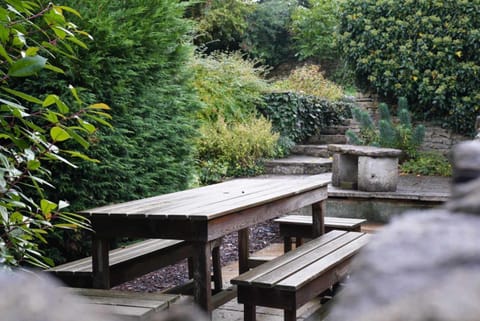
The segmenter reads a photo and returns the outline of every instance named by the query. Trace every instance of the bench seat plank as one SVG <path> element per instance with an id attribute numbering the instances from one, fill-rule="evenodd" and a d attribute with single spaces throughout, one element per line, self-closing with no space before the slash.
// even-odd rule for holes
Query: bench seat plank
<path id="1" fill-rule="evenodd" d="M 170 265 L 193 255 L 193 247 L 190 243 L 180 240 L 158 239 L 149 239 L 109 251 L 109 259 L 111 280 L 110 282 L 111 286 L 115 286 L 124 282 L 166 266 Z M 67 285 L 75 287 L 92 287 L 93 278 L 92 267 L 92 256 L 64 264 L 45 270 L 45 272 L 50 274 L 61 280 Z"/>
<path id="2" fill-rule="evenodd" d="M 288 252 L 279 257 L 278 257 L 259 266 L 254 269 L 244 273 L 238 276 L 231 280 L 231 284 L 244 285 L 248 285 L 257 278 L 262 276 L 268 273 L 274 269 L 278 268 L 287 263 L 295 259 L 300 255 L 307 253 L 319 246 L 326 244 L 342 235 L 346 234 L 348 232 L 336 230 L 323 235 L 305 244 L 301 247 L 293 251 Z"/>
<path id="3" fill-rule="evenodd" d="M 70 289 L 75 294 L 80 295 L 86 299 L 86 305 L 94 305 L 100 312 L 116 316 L 122 320 L 150 320 L 155 314 L 168 308 L 170 304 L 177 300 L 180 296 L 176 295 L 145 293 L 134 293 L 110 290 L 88 289 L 79 288 L 81 289 Z"/>
<path id="4" fill-rule="evenodd" d="M 351 257 L 360 250 L 363 246 L 367 244 L 369 237 L 359 233 L 359 237 L 346 244 L 339 249 L 329 254 L 318 261 L 304 268 L 293 275 L 278 282 L 277 288 L 294 291 L 303 286 L 320 275 L 324 273 L 333 266 L 340 264 L 343 261 Z M 354 233 L 352 232 L 348 234 Z"/>
<path id="5" fill-rule="evenodd" d="M 346 233 L 331 241 L 326 244 L 320 245 L 307 253 L 302 253 L 295 259 L 281 265 L 279 268 L 273 269 L 268 273 L 261 276 L 252 281 L 251 284 L 262 287 L 275 287 L 281 284 L 293 274 L 297 275 L 299 273 L 303 274 L 302 270 L 306 270 L 309 265 L 317 266 L 316 262 L 318 261 L 326 264 L 331 262 L 328 258 L 325 262 L 325 258 L 333 253 L 335 254 L 338 249 L 342 247 L 361 236 L 361 233 L 351 232 L 353 233 Z M 314 269 L 308 269 L 313 272 L 312 277 L 321 273 L 323 271 L 317 271 Z M 287 282 L 284 286 L 285 287 L 292 284 Z"/>
<path id="6" fill-rule="evenodd" d="M 367 221 L 364 219 L 349 218 L 335 217 L 331 217 L 325 216 L 324 221 L 325 227 L 336 228 L 349 228 L 351 231 Z M 293 225 L 299 225 L 312 226 L 312 219 L 311 215 L 289 215 L 282 217 L 275 220 L 278 224 Z"/>

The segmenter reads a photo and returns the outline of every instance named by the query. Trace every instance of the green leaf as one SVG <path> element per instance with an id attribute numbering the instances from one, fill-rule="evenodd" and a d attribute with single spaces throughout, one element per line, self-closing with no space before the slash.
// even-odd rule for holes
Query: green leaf
<path id="1" fill-rule="evenodd" d="M 56 95 L 48 95 L 44 100 L 42 104 L 43 107 L 47 107 L 55 103 L 59 100 L 59 97 Z"/>
<path id="2" fill-rule="evenodd" d="M 69 108 L 68 107 L 64 102 L 59 99 L 56 102 L 56 104 L 59 110 L 62 114 L 65 114 L 69 112 Z"/>
<path id="3" fill-rule="evenodd" d="M 95 104 L 90 105 L 86 108 L 91 109 L 98 109 L 109 110 L 111 109 L 107 104 L 103 103 L 97 103 Z"/>
<path id="4" fill-rule="evenodd" d="M 4 57 L 10 64 L 14 62 L 13 61 L 11 57 L 9 56 L 4 47 L 4 46 L 0 44 L 0 56 Z"/>
<path id="5" fill-rule="evenodd" d="M 39 167 L 40 169 L 41 164 L 39 160 L 35 159 L 33 160 L 31 160 L 27 162 L 27 166 L 28 170 L 32 170 L 30 171 L 37 170 Z"/>
<path id="6" fill-rule="evenodd" d="M 26 77 L 34 75 L 45 67 L 47 59 L 38 55 L 31 57 L 24 57 L 17 61 L 11 65 L 8 71 L 8 75 L 12 77 Z"/>
<path id="7" fill-rule="evenodd" d="M 73 157 L 77 157 L 90 162 L 99 163 L 100 161 L 96 159 L 93 159 L 82 153 L 76 151 L 72 151 L 66 150 L 68 151 L 64 151 L 69 154 Z"/>
<path id="8" fill-rule="evenodd" d="M 53 209 L 54 211 L 57 207 L 57 204 L 54 203 L 46 199 L 42 199 L 40 202 L 40 206 L 42 213 L 46 216 L 52 212 Z"/>
<path id="9" fill-rule="evenodd" d="M 110 123 L 103 119 L 99 117 L 94 116 L 87 114 L 85 116 L 90 118 L 94 120 L 103 125 L 107 126 L 111 128 L 113 128 L 113 127 Z"/>
<path id="10" fill-rule="evenodd" d="M 37 104 L 42 104 L 42 102 L 41 100 L 37 98 L 22 92 L 8 88 L 9 87 L 2 87 L 3 90 L 11 94 L 21 98 L 27 101 Z"/>
<path id="11" fill-rule="evenodd" d="M 85 49 L 88 49 L 87 45 L 83 42 L 77 38 L 75 37 L 66 37 L 66 41 L 67 40 L 76 44 L 81 47 Z"/>
<path id="12" fill-rule="evenodd" d="M 76 87 L 74 87 L 71 85 L 69 85 L 69 88 L 75 98 L 78 103 L 82 103 L 82 101 L 78 95 L 78 93 L 75 88 Z"/>
<path id="13" fill-rule="evenodd" d="M 47 63 L 44 68 L 58 73 L 64 74 L 64 71 L 60 68 Z"/>
<path id="14" fill-rule="evenodd" d="M 64 130 L 64 129 L 57 126 L 51 128 L 50 133 L 51 138 L 56 142 L 59 142 L 67 140 L 72 137 L 68 134 L 68 132 Z"/>
<path id="15" fill-rule="evenodd" d="M 61 10 L 63 10 L 74 14 L 78 16 L 79 17 L 81 17 L 80 13 L 74 9 L 70 7 L 66 6 L 59 6 L 55 5 L 53 8 L 55 9 L 53 10 L 58 10 L 60 9 L 59 13 L 60 12 L 61 14 Z"/>
<path id="16" fill-rule="evenodd" d="M 26 56 L 29 56 L 33 57 L 33 56 L 37 55 L 38 52 L 40 48 L 38 47 L 29 47 L 25 52 Z"/>
<path id="17" fill-rule="evenodd" d="M 74 131 L 71 127 L 70 127 L 65 128 L 65 129 L 75 141 L 85 148 L 88 148 L 90 145 L 85 139 Z"/>

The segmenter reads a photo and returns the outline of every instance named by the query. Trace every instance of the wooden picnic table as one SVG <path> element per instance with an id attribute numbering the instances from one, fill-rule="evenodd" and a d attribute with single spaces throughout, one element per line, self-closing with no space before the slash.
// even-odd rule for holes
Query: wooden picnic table
<path id="1" fill-rule="evenodd" d="M 281 176 L 235 179 L 221 183 L 129 202 L 101 207 L 85 211 L 81 213 L 91 220 L 94 233 L 92 254 L 93 260 L 93 284 L 95 288 L 109 288 L 109 264 L 108 260 L 109 240 L 115 237 L 164 238 L 190 241 L 195 248 L 194 267 L 194 298 L 199 305 L 210 314 L 213 309 L 211 289 L 211 258 L 212 242 L 232 232 L 239 232 L 239 273 L 247 272 L 248 268 L 248 227 L 288 213 L 311 204 L 314 230 L 317 236 L 322 234 L 324 229 L 323 217 L 325 210 L 324 201 L 327 197 L 327 185 L 330 181 L 329 175 L 322 174 L 310 176 Z"/>

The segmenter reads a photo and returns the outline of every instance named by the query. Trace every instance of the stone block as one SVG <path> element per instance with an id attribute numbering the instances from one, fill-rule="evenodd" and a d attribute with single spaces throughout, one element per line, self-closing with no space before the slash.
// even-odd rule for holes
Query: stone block
<path id="1" fill-rule="evenodd" d="M 358 161 L 358 190 L 372 192 L 391 192 L 396 191 L 398 180 L 398 158 L 390 157 L 383 157 L 379 158 L 364 156 L 359 156 Z"/>
<path id="2" fill-rule="evenodd" d="M 356 155 L 338 154 L 333 154 L 332 179 L 332 185 L 337 187 L 349 189 L 356 189 L 358 185 L 358 179 L 357 181 L 358 173 L 358 164 L 357 166 L 358 158 Z"/>

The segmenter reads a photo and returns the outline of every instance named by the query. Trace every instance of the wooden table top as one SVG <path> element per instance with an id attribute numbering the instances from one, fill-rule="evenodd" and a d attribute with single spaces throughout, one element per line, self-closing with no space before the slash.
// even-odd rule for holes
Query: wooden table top
<path id="1" fill-rule="evenodd" d="M 325 187 L 330 183 L 330 174 L 325 174 L 307 176 L 274 176 L 236 179 L 203 187 L 128 202 L 100 207 L 84 211 L 82 214 L 88 216 L 117 216 L 136 218 L 163 219 L 171 218 L 197 220 L 208 220 L 220 217 L 227 214 L 258 206 L 277 200 Z"/>

